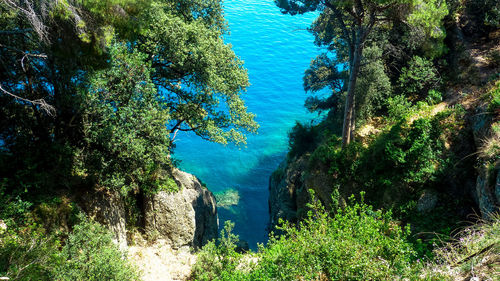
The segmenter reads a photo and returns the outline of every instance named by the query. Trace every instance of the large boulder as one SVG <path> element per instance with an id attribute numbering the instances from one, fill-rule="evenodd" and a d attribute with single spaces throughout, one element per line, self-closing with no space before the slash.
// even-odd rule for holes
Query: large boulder
<path id="1" fill-rule="evenodd" d="M 484 166 L 480 171 L 477 178 L 476 187 L 476 199 L 483 218 L 489 219 L 492 214 L 497 213 L 500 209 L 500 167 L 496 167 L 494 170 L 490 170 Z"/>
<path id="2" fill-rule="evenodd" d="M 214 195 L 207 189 L 200 182 L 195 176 L 177 169 L 173 169 L 172 175 L 179 188 L 179 192 L 173 192 L 161 191 L 157 193 L 146 197 L 144 203 L 145 229 L 147 233 L 154 233 L 166 241 L 174 248 L 178 248 L 184 246 L 192 246 L 198 249 L 208 241 L 217 237 L 218 225 L 216 202 Z"/>

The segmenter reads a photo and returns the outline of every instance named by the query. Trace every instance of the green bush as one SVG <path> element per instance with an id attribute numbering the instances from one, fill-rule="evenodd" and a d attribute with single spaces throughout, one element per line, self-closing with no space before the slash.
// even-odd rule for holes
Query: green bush
<path id="1" fill-rule="evenodd" d="M 59 251 L 59 241 L 53 236 L 47 235 L 42 231 L 34 226 L 28 227 L 20 227 L 10 224 L 6 230 L 0 229 L 0 277 L 5 276 L 13 280 L 54 280 L 53 270 L 61 261 Z"/>
<path id="2" fill-rule="evenodd" d="M 73 231 L 69 236 L 64 247 L 62 248 L 61 257 L 63 261 L 55 270 L 54 274 L 56 280 L 139 280 L 139 274 L 127 261 L 124 257 L 124 255 L 112 241 L 112 237 L 108 230 L 101 225 L 83 218 L 81 223 L 75 226 Z"/>
<path id="3" fill-rule="evenodd" d="M 305 153 L 313 150 L 316 146 L 319 140 L 319 130 L 316 126 L 310 125 L 305 125 L 297 122 L 289 134 L 289 145 L 290 149 L 288 154 L 290 158 L 299 157 Z"/>
<path id="4" fill-rule="evenodd" d="M 493 88 L 489 91 L 489 95 L 490 101 L 488 110 L 494 113 L 499 110 L 500 110 L 500 80 L 498 80 L 495 84 Z"/>
<path id="5" fill-rule="evenodd" d="M 388 114 L 390 119 L 394 121 L 402 119 L 405 119 L 411 111 L 412 109 L 412 105 L 411 103 L 405 96 L 401 95 L 397 95 L 397 96 L 389 98 L 387 101 L 388 107 Z"/>
<path id="6" fill-rule="evenodd" d="M 238 236 L 235 235 L 231 232 L 235 224 L 227 220 L 216 244 L 215 241 L 211 241 L 206 244 L 198 255 L 197 261 L 192 270 L 192 277 L 196 280 L 235 280 L 234 274 L 241 260 L 242 254 L 236 252 L 237 244 L 239 240 Z"/>
<path id="7" fill-rule="evenodd" d="M 439 85 L 440 79 L 437 71 L 432 62 L 432 61 L 426 59 L 418 56 L 414 56 L 407 67 L 403 67 L 401 74 L 399 78 L 399 86 L 402 93 L 408 96 L 412 96 L 418 99 L 423 99 L 431 89 L 435 88 Z"/>
<path id="8" fill-rule="evenodd" d="M 285 222 L 280 228 L 285 233 L 279 237 L 271 236 L 267 247 L 261 246 L 258 253 L 245 259 L 237 258 L 231 260 L 226 267 L 220 262 L 236 256 L 233 251 L 227 252 L 228 246 L 221 244 L 217 249 L 212 243 L 209 252 L 205 249 L 197 263 L 198 270 L 202 272 L 206 278 L 199 278 L 198 274 L 194 280 L 379 280 L 392 280 L 409 275 L 414 254 L 410 244 L 406 242 L 409 233 L 408 229 L 404 230 L 391 220 L 391 214 L 387 212 L 376 211 L 364 203 L 356 203 L 352 197 L 350 204 L 344 209 L 338 209 L 335 214 L 328 213 L 319 202 L 313 199 L 307 219 L 297 227 Z M 257 262 L 247 262 L 252 258 Z M 228 249 L 235 248 L 233 243 Z"/>
<path id="9" fill-rule="evenodd" d="M 426 98 L 427 103 L 432 105 L 440 103 L 443 100 L 442 93 L 436 90 L 433 89 L 428 92 L 427 99 Z"/>

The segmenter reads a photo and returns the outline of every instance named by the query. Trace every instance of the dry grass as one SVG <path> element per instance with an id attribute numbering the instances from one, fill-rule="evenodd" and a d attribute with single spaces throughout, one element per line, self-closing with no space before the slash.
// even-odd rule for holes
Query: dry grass
<path id="1" fill-rule="evenodd" d="M 422 279 L 440 280 L 500 280 L 500 215 L 492 215 L 492 220 L 463 230 L 455 241 L 448 243 L 443 247 L 435 250 L 436 259 L 421 275 Z"/>
<path id="2" fill-rule="evenodd" d="M 500 157 L 500 122 L 496 122 L 496 123 L 492 125 L 491 136 L 482 141 L 484 142 L 483 143 L 478 152 L 481 158 L 486 159 L 497 160 L 494 158 L 496 158 Z"/>

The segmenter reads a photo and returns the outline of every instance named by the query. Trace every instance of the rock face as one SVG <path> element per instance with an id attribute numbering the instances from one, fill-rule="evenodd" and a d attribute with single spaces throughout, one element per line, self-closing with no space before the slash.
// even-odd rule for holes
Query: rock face
<path id="1" fill-rule="evenodd" d="M 489 167 L 485 163 L 477 169 L 478 175 L 477 177 L 474 197 L 483 217 L 487 219 L 491 213 L 498 212 L 500 205 L 500 162 L 497 160 L 493 168 Z M 484 140 L 490 136 L 491 132 L 491 125 L 494 121 L 492 116 L 488 114 L 484 114 L 488 109 L 479 106 L 472 125 L 475 144 L 478 149 L 483 145 Z"/>
<path id="2" fill-rule="evenodd" d="M 178 248 L 184 246 L 192 246 L 196 248 L 200 247 L 208 241 L 217 237 L 218 221 L 216 203 L 214 195 L 202 185 L 197 177 L 174 168 L 173 177 L 179 188 L 178 192 L 171 193 L 163 191 L 145 198 L 144 206 L 145 226 L 146 233 L 155 233 L 165 240 L 174 248 Z"/>
<path id="3" fill-rule="evenodd" d="M 331 194 L 332 194 L 333 178 L 321 167 L 314 169 L 308 176 L 305 172 L 307 168 L 309 159 L 309 155 L 304 155 L 299 158 L 288 161 L 284 160 L 270 178 L 269 189 L 270 196 L 269 198 L 270 230 L 276 232 L 275 226 L 278 224 L 280 218 L 293 222 L 304 217 L 306 213 L 306 206 L 310 199 L 308 189 L 314 189 L 315 197 L 328 207 L 332 203 Z"/>
<path id="4" fill-rule="evenodd" d="M 296 202 L 296 188 L 302 186 L 302 180 L 300 172 L 288 168 L 286 161 L 283 161 L 270 178 L 269 187 L 269 201 L 270 225 L 271 229 L 277 225 L 280 218 L 291 221 L 295 221 L 297 217 L 296 214 L 297 207 Z"/>
<path id="5" fill-rule="evenodd" d="M 426 213 L 432 211 L 435 207 L 438 201 L 438 194 L 436 191 L 429 189 L 425 189 L 427 190 L 424 190 L 419 199 L 417 203 L 417 211 L 421 213 Z"/>
<path id="6" fill-rule="evenodd" d="M 500 168 L 496 167 L 493 171 L 490 171 L 486 168 L 482 168 L 477 178 L 476 187 L 476 195 L 475 197 L 482 215 L 484 218 L 488 218 L 493 213 L 498 212 L 500 205 Z"/>
<path id="7" fill-rule="evenodd" d="M 126 224 L 125 206 L 119 193 L 103 188 L 102 189 L 87 193 L 82 198 L 83 208 L 89 216 L 98 222 L 108 227 L 114 235 L 114 242 L 118 245 L 121 250 L 127 249 Z"/>

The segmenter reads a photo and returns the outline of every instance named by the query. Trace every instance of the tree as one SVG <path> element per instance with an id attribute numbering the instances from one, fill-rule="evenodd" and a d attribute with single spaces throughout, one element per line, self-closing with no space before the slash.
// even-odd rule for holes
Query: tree
<path id="1" fill-rule="evenodd" d="M 205 0 L 109 0 L 64 1 L 30 0 L 21 1 L 0 0 L 0 169 L 0 178 L 7 178 L 14 189 L 23 186 L 27 190 L 54 185 L 65 187 L 99 185 L 122 190 L 141 188 L 150 189 L 161 186 L 165 176 L 164 170 L 169 167 L 173 140 L 177 131 L 192 131 L 204 139 L 224 144 L 231 143 L 240 144 L 246 142 L 245 134 L 255 132 L 258 126 L 252 113 L 248 112 L 241 96 L 249 84 L 247 72 L 229 44 L 224 44 L 223 37 L 227 31 L 221 1 Z M 51 111 L 44 110 L 44 105 L 50 105 Z"/>
<path id="2" fill-rule="evenodd" d="M 330 50 L 335 50 L 340 57 L 347 57 L 349 76 L 347 80 L 343 128 L 342 133 L 342 147 L 347 146 L 352 140 L 355 127 L 355 95 L 356 85 L 363 59 L 363 51 L 371 33 L 376 28 L 382 29 L 389 24 L 391 19 L 402 14 L 427 14 L 437 5 L 446 7 L 441 1 L 429 0 L 349 0 L 345 1 L 325 0 L 276 0 L 276 4 L 286 13 L 293 15 L 314 11 L 322 12 L 313 24 L 311 29 L 316 38 L 316 45 L 325 46 Z M 428 22 L 421 20 L 423 17 L 414 16 L 415 22 L 428 24 Z M 434 30 L 427 26 L 426 30 Z M 432 20 L 437 17 L 431 16 Z"/>

